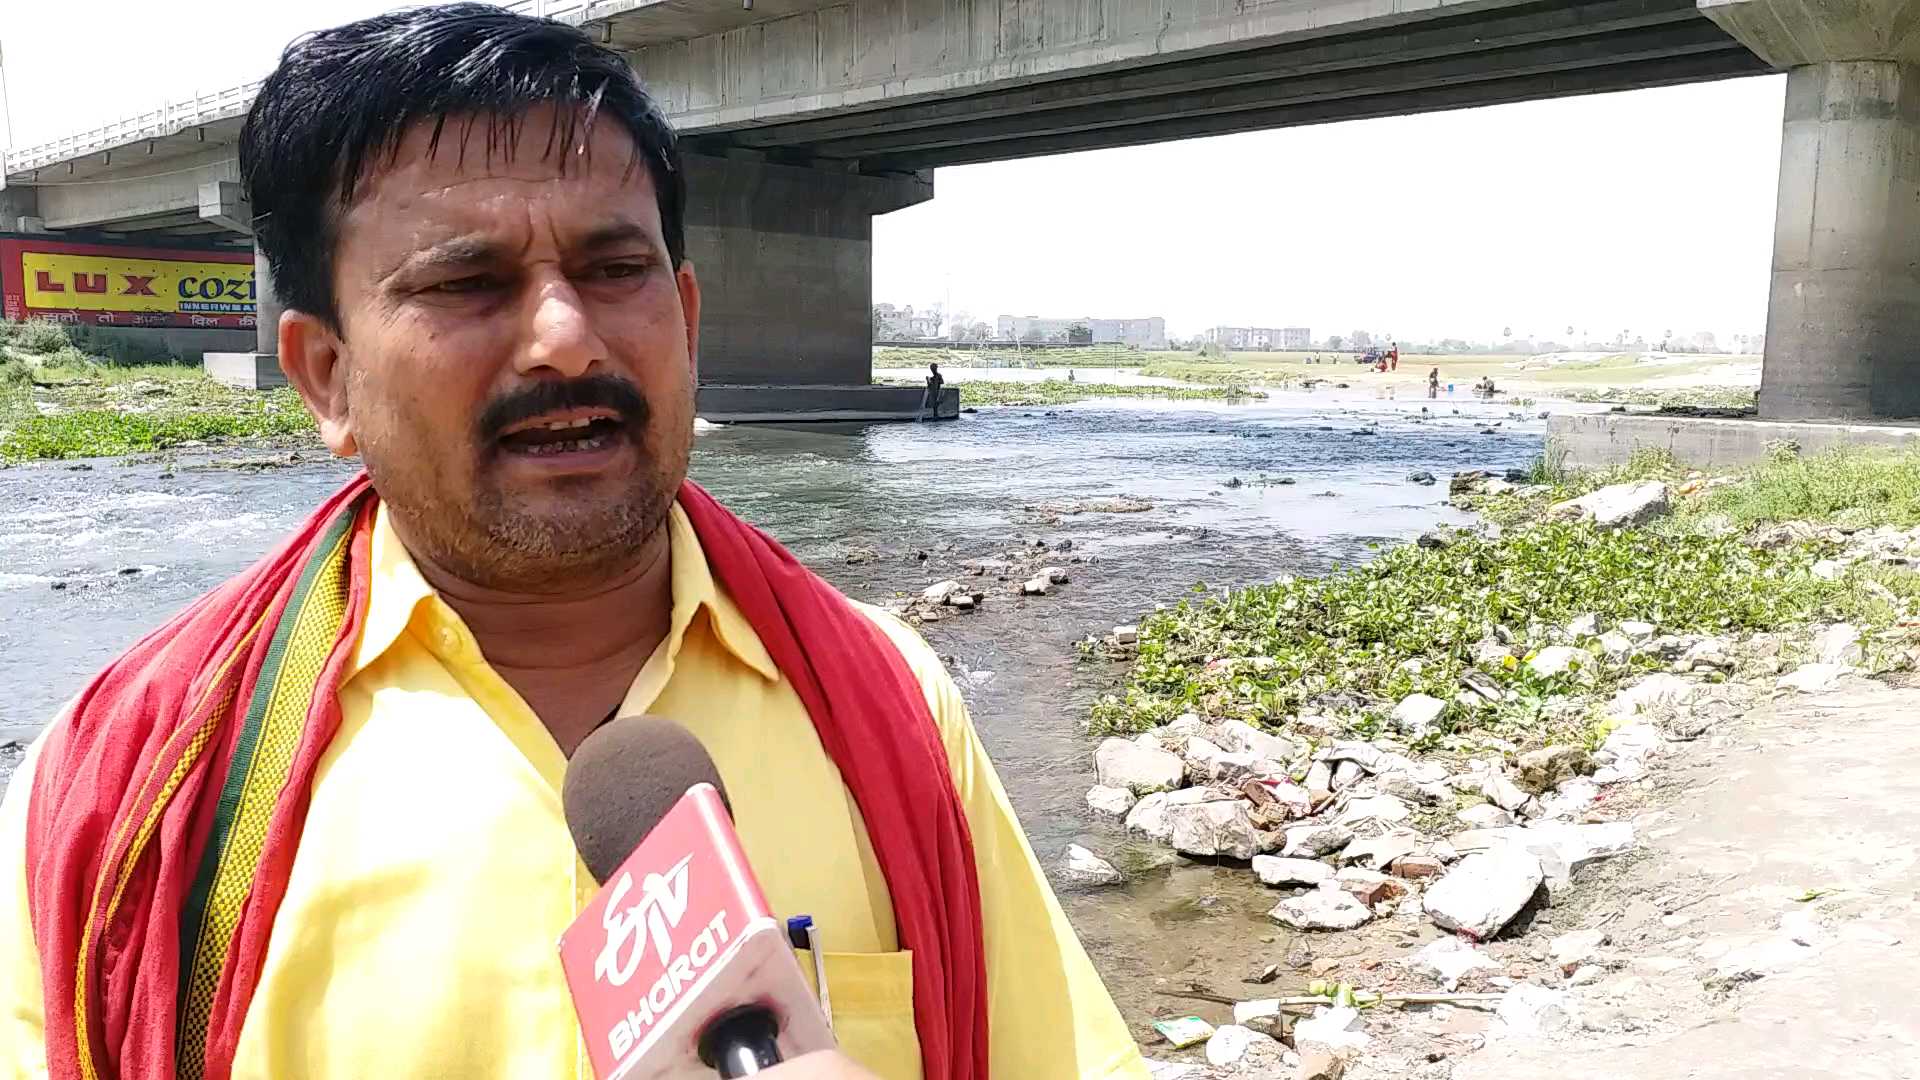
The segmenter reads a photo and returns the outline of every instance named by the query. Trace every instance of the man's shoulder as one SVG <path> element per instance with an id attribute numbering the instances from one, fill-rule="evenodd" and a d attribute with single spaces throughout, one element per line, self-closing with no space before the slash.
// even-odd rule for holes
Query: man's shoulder
<path id="1" fill-rule="evenodd" d="M 914 628 L 895 615 L 871 604 L 849 599 L 854 609 L 880 629 L 901 656 L 921 686 L 938 723 L 944 728 L 954 722 L 964 722 L 964 714 L 956 707 L 961 701 L 957 686 L 939 657 Z"/>

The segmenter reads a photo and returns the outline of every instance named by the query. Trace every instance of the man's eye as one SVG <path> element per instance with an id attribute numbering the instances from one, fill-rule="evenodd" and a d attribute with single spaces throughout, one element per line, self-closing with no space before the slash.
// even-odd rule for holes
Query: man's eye
<path id="1" fill-rule="evenodd" d="M 603 265 L 600 269 L 600 274 L 605 278 L 614 280 L 635 278 L 645 275 L 649 268 L 648 264 L 637 262 L 623 262 Z"/>
<path id="2" fill-rule="evenodd" d="M 448 294 L 471 293 L 495 287 L 498 283 L 494 278 L 484 275 L 475 275 L 436 283 L 428 287 L 428 292 Z"/>

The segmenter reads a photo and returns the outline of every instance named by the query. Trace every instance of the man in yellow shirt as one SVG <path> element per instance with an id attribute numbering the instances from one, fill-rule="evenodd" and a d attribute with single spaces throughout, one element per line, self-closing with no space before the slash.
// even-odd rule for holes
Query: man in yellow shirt
<path id="1" fill-rule="evenodd" d="M 558 798 L 568 753 L 608 717 L 646 712 L 680 721 L 708 748 L 727 786 L 743 844 L 774 909 L 817 921 L 840 1049 L 773 1068 L 776 1078 L 1146 1077 L 1145 1065 L 1040 872 L 951 680 L 906 626 L 844 600 L 684 480 L 690 448 L 700 289 L 682 250 L 684 184 L 671 134 L 621 58 L 561 25 L 464 4 L 381 16 L 296 42 L 264 86 L 242 134 L 242 169 L 281 300 L 280 359 L 335 453 L 362 457 L 371 480 L 348 486 L 284 547 L 115 661 L 33 746 L 0 810 L 0 920 L 0 1071 L 9 1076 L 586 1076 L 587 1063 L 553 943 L 596 888 L 573 850 Z"/>

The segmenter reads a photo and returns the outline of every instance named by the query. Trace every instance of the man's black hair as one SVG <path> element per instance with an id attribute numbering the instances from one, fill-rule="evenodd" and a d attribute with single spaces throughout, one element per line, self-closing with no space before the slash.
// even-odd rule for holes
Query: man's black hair
<path id="1" fill-rule="evenodd" d="M 256 242 L 268 259 L 275 294 L 284 306 L 318 316 L 341 328 L 332 284 L 337 221 L 370 171 L 390 162 L 406 132 L 416 124 L 431 123 L 434 148 L 450 124 L 458 142 L 471 125 L 484 125 L 488 157 L 516 152 L 526 111 L 542 104 L 558 105 L 558 120 L 540 151 L 566 166 L 598 118 L 610 118 L 628 133 L 637 149 L 629 170 L 643 161 L 651 175 L 671 264 L 678 268 L 684 253 L 685 181 L 673 131 L 624 58 L 573 27 L 477 3 L 458 3 L 399 11 L 313 33 L 291 43 L 259 91 L 240 134 L 239 161 L 243 186 L 253 207 Z"/>

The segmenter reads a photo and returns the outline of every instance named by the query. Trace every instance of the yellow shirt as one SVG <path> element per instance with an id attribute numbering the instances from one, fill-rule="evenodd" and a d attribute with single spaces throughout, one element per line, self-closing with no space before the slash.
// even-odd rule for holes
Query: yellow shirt
<path id="1" fill-rule="evenodd" d="M 566 760 L 540 720 L 484 659 L 461 619 L 429 588 L 382 513 L 373 533 L 373 585 L 361 641 L 342 687 L 343 725 L 319 766 L 303 837 L 238 1045 L 235 1077 L 561 1077 L 590 1075 L 554 943 L 596 888 L 573 848 L 558 797 Z M 798 699 L 734 604 L 718 590 L 690 524 L 676 505 L 670 517 L 673 603 L 669 636 L 636 676 L 621 712 L 650 712 L 686 724 L 711 752 L 728 789 L 742 843 L 776 912 L 812 914 L 822 931 L 837 1034 L 845 1052 L 887 1080 L 921 1076 L 912 1012 L 911 955 L 899 949 L 893 910 L 862 819 Z M 942 735 L 972 835 L 982 894 L 994 1078 L 1146 1078 L 1134 1043 L 1044 879 L 952 682 L 931 650 L 905 625 L 864 606 L 917 674 Z M 24 816 L 37 742 L 0 805 L 0 865 L 13 867 L 0 897 L 0 1066 L 8 1076 L 45 1076 L 39 978 L 25 900 Z"/>

